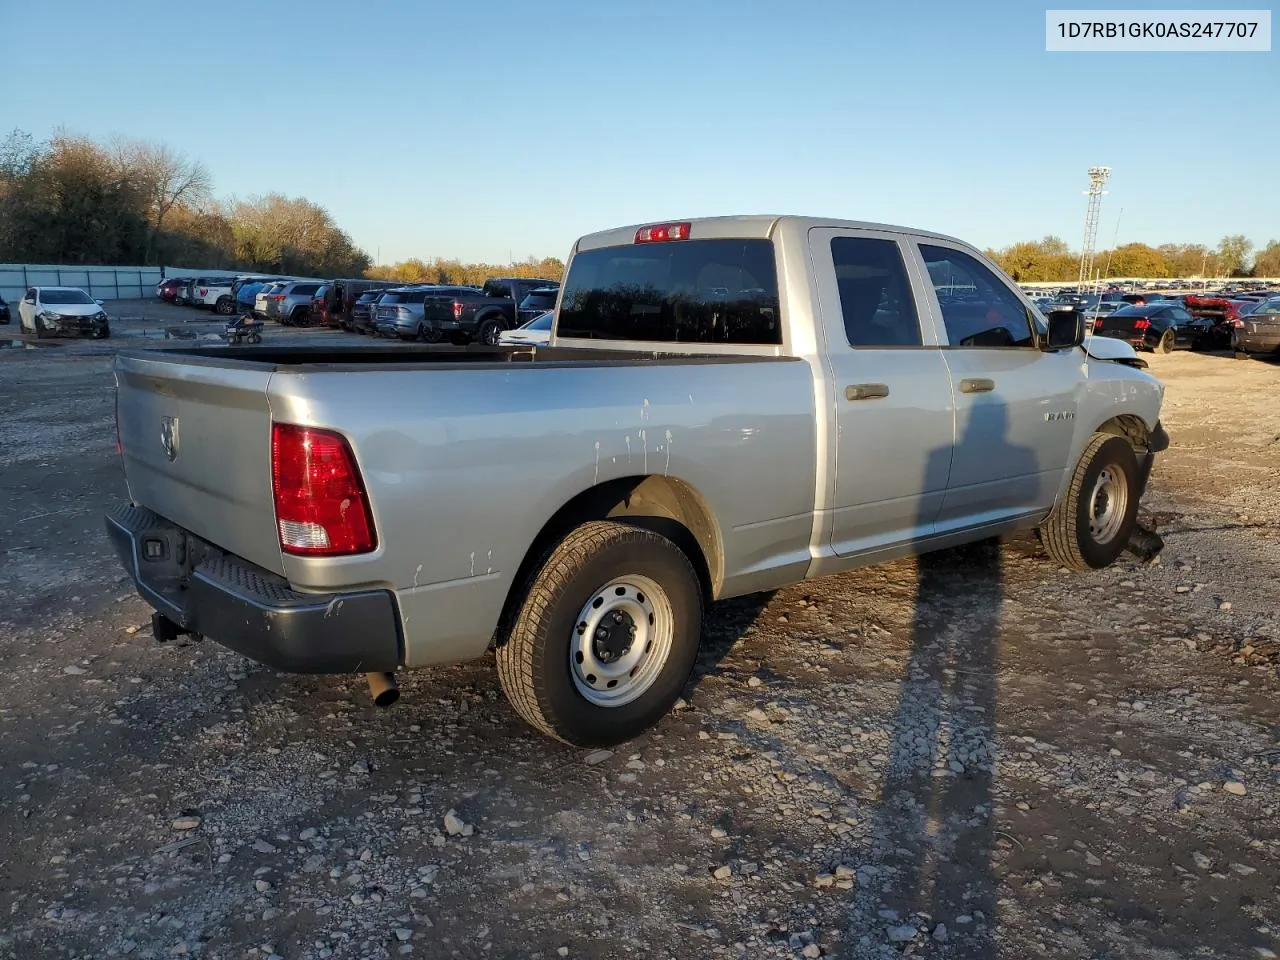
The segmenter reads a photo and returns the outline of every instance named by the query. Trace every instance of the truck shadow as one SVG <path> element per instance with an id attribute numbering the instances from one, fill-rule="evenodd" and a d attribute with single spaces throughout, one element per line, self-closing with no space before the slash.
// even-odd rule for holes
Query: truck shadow
<path id="1" fill-rule="evenodd" d="M 950 956 L 981 958 L 998 956 L 994 777 L 997 758 L 998 674 L 1005 584 L 1000 540 L 988 539 L 960 547 L 920 554 L 910 636 L 911 652 L 889 728 L 890 755 L 879 792 L 848 927 L 855 957 L 886 941 L 917 942 L 929 938 L 947 942 Z M 1028 502 L 1039 469 L 1034 451 L 1009 443 L 1008 412 L 1002 403 L 982 400 L 969 408 L 967 423 L 954 451 L 936 451 L 925 474 L 932 477 L 943 458 L 947 476 L 954 462 L 972 462 L 975 451 L 987 462 L 999 462 L 1002 486 L 1010 502 Z"/>

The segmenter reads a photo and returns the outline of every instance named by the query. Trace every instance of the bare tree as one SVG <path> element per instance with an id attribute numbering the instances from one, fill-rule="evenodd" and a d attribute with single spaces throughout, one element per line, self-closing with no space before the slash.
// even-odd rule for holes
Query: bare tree
<path id="1" fill-rule="evenodd" d="M 211 197 L 212 176 L 200 161 L 192 160 L 164 145 L 132 140 L 116 140 L 113 144 L 113 153 L 119 166 L 136 185 L 146 199 L 148 206 L 148 236 L 143 262 L 150 264 L 155 252 L 156 243 L 167 215 L 179 203 L 194 207 Z"/>

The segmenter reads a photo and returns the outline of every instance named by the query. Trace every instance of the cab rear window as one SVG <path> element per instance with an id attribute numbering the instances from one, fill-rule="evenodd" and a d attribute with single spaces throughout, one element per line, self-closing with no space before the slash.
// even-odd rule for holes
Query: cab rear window
<path id="1" fill-rule="evenodd" d="M 773 243 L 768 240 L 705 239 L 672 241 L 602 248 L 580 252 L 573 258 L 561 300 L 558 335 L 567 338 L 680 343 L 779 344 L 782 339 Z"/>

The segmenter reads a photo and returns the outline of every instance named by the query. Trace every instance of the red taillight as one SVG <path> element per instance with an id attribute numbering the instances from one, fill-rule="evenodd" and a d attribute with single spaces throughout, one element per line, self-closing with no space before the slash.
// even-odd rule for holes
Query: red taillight
<path id="1" fill-rule="evenodd" d="M 268 299 L 276 301 L 282 301 L 286 299 L 285 295 L 269 295 Z"/>
<path id="2" fill-rule="evenodd" d="M 376 539 L 367 497 L 352 451 L 345 438 L 335 432 L 297 425 L 276 423 L 272 431 L 272 471 L 273 493 L 279 540 L 284 552 L 297 555 L 330 556 L 364 553 L 375 549 Z"/>
<path id="3" fill-rule="evenodd" d="M 1133 325 L 1135 330 L 1145 330 L 1150 328 L 1151 324 L 1148 319 L 1140 318 L 1135 320 Z"/>
<path id="4" fill-rule="evenodd" d="M 452 303 L 452 311 L 454 319 L 457 320 L 461 318 L 465 304 L 456 301 Z"/>
<path id="5" fill-rule="evenodd" d="M 670 223 L 643 227 L 637 230 L 634 243 L 659 242 L 688 239 L 690 234 L 690 223 Z"/>

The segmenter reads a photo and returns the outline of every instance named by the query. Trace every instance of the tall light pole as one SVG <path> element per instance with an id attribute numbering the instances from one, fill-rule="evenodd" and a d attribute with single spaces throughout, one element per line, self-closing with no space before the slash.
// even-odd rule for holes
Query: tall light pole
<path id="1" fill-rule="evenodd" d="M 1096 238 L 1102 197 L 1106 194 L 1105 187 L 1111 171 L 1110 167 L 1101 166 L 1089 168 L 1089 189 L 1084 193 L 1088 200 L 1087 204 L 1083 245 L 1079 269 L 1078 288 L 1082 291 L 1087 283 L 1092 279 Z"/>

